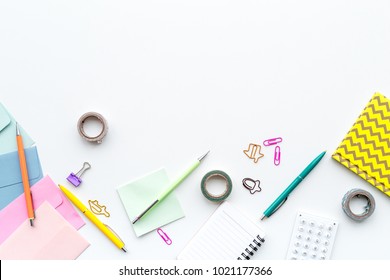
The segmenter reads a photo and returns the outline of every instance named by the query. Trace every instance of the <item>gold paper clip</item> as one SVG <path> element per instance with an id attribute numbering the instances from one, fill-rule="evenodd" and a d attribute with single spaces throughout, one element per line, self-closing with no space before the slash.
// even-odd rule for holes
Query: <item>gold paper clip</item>
<path id="1" fill-rule="evenodd" d="M 110 217 L 110 213 L 106 210 L 106 206 L 102 205 L 101 206 L 97 200 L 89 200 L 88 202 L 91 210 L 94 214 L 99 215 L 103 215 L 107 217 Z"/>
<path id="2" fill-rule="evenodd" d="M 260 152 L 261 150 L 261 146 L 258 144 L 256 144 L 250 143 L 248 149 L 246 150 L 244 150 L 244 152 L 249 158 L 254 160 L 255 163 L 257 163 L 259 159 L 263 157 L 265 155 Z"/>

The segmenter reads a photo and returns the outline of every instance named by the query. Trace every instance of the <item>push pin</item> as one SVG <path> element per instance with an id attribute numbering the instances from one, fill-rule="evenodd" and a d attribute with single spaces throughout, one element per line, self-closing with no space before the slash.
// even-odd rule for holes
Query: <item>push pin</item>
<path id="1" fill-rule="evenodd" d="M 76 187 L 78 187 L 82 182 L 81 177 L 85 171 L 91 168 L 91 166 L 88 162 L 84 162 L 83 167 L 75 174 L 72 172 L 67 178 L 67 180 L 71 183 Z"/>

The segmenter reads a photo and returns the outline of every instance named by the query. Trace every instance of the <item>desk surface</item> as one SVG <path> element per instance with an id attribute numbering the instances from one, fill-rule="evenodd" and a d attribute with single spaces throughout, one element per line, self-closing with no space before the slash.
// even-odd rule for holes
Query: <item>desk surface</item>
<path id="1" fill-rule="evenodd" d="M 112 217 L 102 219 L 121 236 L 130 252 L 126 254 L 117 249 L 89 222 L 79 231 L 92 244 L 79 259 L 174 259 L 217 206 L 203 197 L 200 190 L 201 177 L 210 170 L 221 169 L 230 175 L 234 185 L 229 201 L 251 215 L 267 233 L 266 245 L 257 259 L 285 259 L 297 210 L 306 210 L 339 220 L 339 227 L 331 259 L 389 259 L 388 242 L 390 202 L 388 197 L 330 158 L 336 148 L 375 91 L 390 96 L 390 34 L 389 1 L 327 1 L 319 5 L 309 1 L 184 1 L 82 1 L 9 1 L 0 3 L 0 84 L 1 100 L 36 141 L 44 171 L 57 182 L 67 185 L 66 177 L 79 169 L 84 161 L 89 161 L 93 167 L 83 175 L 84 183 L 74 192 L 85 202 L 93 198 L 106 205 Z M 174 242 L 168 247 L 155 231 L 136 239 L 116 190 L 117 186 L 164 166 L 172 179 L 197 157 L 209 149 L 210 153 L 206 160 L 175 192 L 187 216 L 163 228 Z M 342 211 L 341 199 L 350 188 L 361 188 L 372 193 L 378 206 L 372 217 L 361 223 L 350 220 Z M 259 222 L 262 212 L 311 160 L 325 149 L 328 154 L 294 192 L 286 204 L 270 219 Z M 86 111 L 97 111 L 106 117 L 110 130 L 101 145 L 92 145 L 81 139 L 76 128 L 77 119 Z M 261 143 L 265 138 L 283 137 L 281 163 L 277 168 L 273 163 L 273 148 L 262 148 L 265 155 L 256 165 L 242 153 L 249 143 Z M 244 177 L 259 178 L 263 191 L 252 196 L 240 183 Z"/>

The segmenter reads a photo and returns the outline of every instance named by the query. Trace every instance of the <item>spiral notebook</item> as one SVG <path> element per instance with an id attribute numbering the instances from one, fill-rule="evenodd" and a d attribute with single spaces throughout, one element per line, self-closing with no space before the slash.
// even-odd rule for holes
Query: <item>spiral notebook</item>
<path id="1" fill-rule="evenodd" d="M 265 232 L 251 220 L 247 215 L 243 213 L 228 202 L 223 202 L 190 241 L 176 259 L 183 260 L 249 260 L 259 251 L 265 240 Z"/>

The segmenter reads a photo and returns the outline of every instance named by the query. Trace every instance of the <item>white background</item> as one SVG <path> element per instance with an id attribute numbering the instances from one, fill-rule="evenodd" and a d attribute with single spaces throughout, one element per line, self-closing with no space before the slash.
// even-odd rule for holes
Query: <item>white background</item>
<path id="1" fill-rule="evenodd" d="M 72 188 L 65 179 L 69 173 L 77 171 L 84 161 L 89 161 L 93 168 L 84 174 L 82 186 L 73 190 L 82 201 L 96 199 L 107 207 L 112 217 L 101 219 L 115 229 L 125 242 L 129 252 L 125 255 L 88 221 L 79 232 L 92 244 L 78 259 L 174 259 L 217 206 L 202 196 L 199 185 L 204 173 L 219 168 L 231 175 L 234 185 L 229 201 L 252 216 L 267 233 L 266 245 L 256 257 L 260 259 L 281 260 L 285 258 L 296 214 L 301 209 L 337 219 L 340 223 L 331 259 L 390 259 L 388 242 L 390 202 L 388 197 L 333 160 L 331 155 L 376 90 L 390 97 L 390 1 L 265 1 L 210 1 L 41 1 L 0 1 L 0 99 L 36 142 L 44 172 L 56 181 Z M 136 238 L 116 191 L 116 187 L 165 166 L 171 178 L 178 175 L 196 158 L 211 148 L 210 153 L 200 167 L 175 191 L 187 216 L 163 228 L 174 242 L 168 247 L 155 232 Z M 377 208 L 372 217 L 362 223 L 353 222 L 342 212 L 341 199 L 350 188 L 361 188 L 371 192 L 376 200 Z M 270 219 L 260 222 L 259 218 L 267 207 L 310 161 L 324 150 L 328 151 L 325 158 L 293 193 L 286 204 Z M 101 145 L 91 145 L 79 137 L 76 127 L 77 119 L 86 111 L 97 111 L 107 118 L 110 131 Z M 273 148 L 262 148 L 265 155 L 256 165 L 242 153 L 251 142 L 258 143 L 276 136 L 283 137 L 281 165 L 277 167 L 273 165 Z M 261 180 L 262 192 L 251 195 L 240 183 L 245 176 Z"/>

